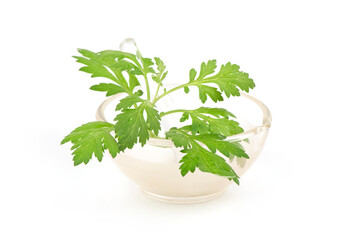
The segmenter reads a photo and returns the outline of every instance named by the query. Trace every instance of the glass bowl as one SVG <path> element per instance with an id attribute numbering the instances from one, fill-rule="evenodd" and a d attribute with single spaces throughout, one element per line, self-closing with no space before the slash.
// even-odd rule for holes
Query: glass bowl
<path id="1" fill-rule="evenodd" d="M 197 170 L 193 173 L 189 173 L 183 177 L 180 172 L 179 168 L 181 159 L 183 155 L 180 151 L 181 149 L 175 147 L 171 141 L 163 138 L 150 138 L 146 145 L 142 147 L 139 144 L 118 154 L 113 160 L 116 166 L 130 179 L 137 184 L 146 195 L 151 198 L 162 201 L 174 203 L 197 203 L 207 201 L 215 198 L 221 195 L 231 183 L 227 178 L 203 172 Z M 240 177 L 248 170 L 260 154 L 266 140 L 271 122 L 271 115 L 269 109 L 259 100 L 243 92 L 240 97 L 232 98 L 223 102 L 217 103 L 215 107 L 225 107 L 237 116 L 237 120 L 244 129 L 243 133 L 226 138 L 230 141 L 240 142 L 249 156 L 249 159 L 242 158 L 226 159 Z M 107 121 L 114 118 L 116 114 L 114 110 L 117 103 L 124 95 L 120 93 L 109 98 L 102 103 L 97 110 L 96 117 L 97 121 Z M 180 115 L 168 115 L 168 118 L 163 117 L 162 122 L 162 129 L 166 130 L 179 123 Z M 161 111 L 170 107 L 174 108 L 174 102 L 180 102 L 168 98 L 166 102 L 157 106 Z M 188 102 L 188 106 L 194 106 L 187 109 L 194 109 L 195 104 L 192 102 Z M 183 104 L 185 101 L 179 101 Z"/>

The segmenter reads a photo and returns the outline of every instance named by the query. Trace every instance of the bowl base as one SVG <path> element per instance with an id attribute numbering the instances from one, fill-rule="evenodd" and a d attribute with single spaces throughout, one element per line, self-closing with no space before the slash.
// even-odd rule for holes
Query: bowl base
<path id="1" fill-rule="evenodd" d="M 141 189 L 141 190 L 145 196 L 152 199 L 163 202 L 175 204 L 193 204 L 200 203 L 212 200 L 217 198 L 221 196 L 226 190 L 226 189 L 222 191 L 212 194 L 200 196 L 192 197 L 172 197 L 160 195 L 153 193 L 143 189 Z"/>

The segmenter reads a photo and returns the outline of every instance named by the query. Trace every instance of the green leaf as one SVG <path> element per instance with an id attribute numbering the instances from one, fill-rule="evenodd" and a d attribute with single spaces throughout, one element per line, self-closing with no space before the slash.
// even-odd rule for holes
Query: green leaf
<path id="1" fill-rule="evenodd" d="M 211 134 L 206 134 L 202 135 L 199 135 L 192 137 L 196 140 L 205 144 L 209 149 L 211 151 L 214 153 L 217 151 L 221 152 L 221 153 L 227 157 L 229 157 L 232 155 L 239 157 L 249 158 L 249 157 L 245 152 L 242 146 L 238 143 L 234 143 L 227 141 L 222 141 L 226 138 L 225 137 L 221 135 Z"/>
<path id="2" fill-rule="evenodd" d="M 75 59 L 77 59 L 77 62 L 84 64 L 86 66 L 79 69 L 81 71 L 92 74 L 91 75 L 91 77 L 104 77 L 112 80 L 116 82 L 117 82 L 117 78 L 104 66 L 100 63 L 87 58 L 74 56 Z"/>
<path id="3" fill-rule="evenodd" d="M 181 119 L 180 117 L 180 122 L 183 122 L 189 119 L 190 113 L 189 112 L 191 111 L 184 111 L 184 114 L 183 112 Z"/>
<path id="4" fill-rule="evenodd" d="M 229 178 L 238 184 L 238 176 L 225 159 L 215 153 L 217 150 L 228 155 L 234 153 L 240 155 L 241 148 L 229 142 L 224 141 L 221 136 L 213 135 L 196 136 L 190 135 L 180 129 L 172 128 L 166 133 L 166 137 L 172 140 L 175 146 L 184 148 L 181 152 L 185 153 L 185 156 L 180 161 L 181 165 L 180 167 L 181 173 L 184 177 L 189 172 L 194 172 L 197 167 L 201 171 L 210 173 Z M 198 141 L 205 141 L 207 147 L 209 144 L 211 151 L 210 151 L 201 146 Z M 228 151 L 226 147 L 230 147 Z"/>
<path id="5" fill-rule="evenodd" d="M 139 63 L 136 57 L 136 55 L 129 53 L 121 51 L 115 50 L 105 50 L 98 53 L 101 57 L 106 58 L 118 60 L 125 59 L 125 58 L 130 60 L 138 66 L 139 66 Z"/>
<path id="6" fill-rule="evenodd" d="M 120 152 L 119 148 L 119 144 L 117 142 L 111 134 L 108 134 L 104 135 L 103 143 L 104 145 L 104 149 L 108 149 L 109 151 L 109 152 L 113 158 Z"/>
<path id="7" fill-rule="evenodd" d="M 142 56 L 141 60 L 143 65 L 144 73 L 144 74 L 151 73 L 155 73 L 154 69 L 151 67 L 154 65 L 153 61 L 149 58 L 143 58 Z"/>
<path id="8" fill-rule="evenodd" d="M 162 86 L 163 85 L 162 82 L 165 78 L 168 72 L 167 71 L 165 72 L 166 67 L 164 63 L 160 58 L 156 57 L 154 59 L 157 66 L 157 68 L 158 72 L 155 73 L 152 77 L 152 78 L 154 81 Z"/>
<path id="9" fill-rule="evenodd" d="M 229 61 L 227 64 L 221 66 L 220 71 L 215 75 L 207 79 L 205 82 L 213 83 L 218 84 L 222 92 L 224 92 L 228 98 L 231 94 L 233 96 L 237 96 L 236 93 L 230 90 L 237 87 L 245 92 L 249 92 L 249 89 L 252 89 L 256 86 L 251 78 L 249 78 L 249 74 L 241 71 L 239 66 L 235 64 L 231 64 Z"/>
<path id="10" fill-rule="evenodd" d="M 209 124 L 210 132 L 216 134 L 221 134 L 225 136 L 230 136 L 242 133 L 244 130 L 240 127 L 238 122 L 224 118 L 215 119 L 213 118 L 205 118 L 205 122 L 206 120 Z"/>
<path id="11" fill-rule="evenodd" d="M 73 145 L 71 149 L 73 151 L 72 155 L 74 155 L 73 160 L 75 166 L 82 163 L 87 164 L 94 155 L 100 162 L 102 159 L 104 150 L 108 149 L 110 154 L 114 157 L 120 152 L 119 145 L 110 133 L 110 132 L 114 130 L 114 125 L 106 122 L 97 121 L 93 122 L 90 122 L 79 127 L 74 130 L 62 140 L 61 145 L 70 141 Z"/>
<path id="12" fill-rule="evenodd" d="M 165 71 L 161 77 L 161 81 L 163 81 L 166 77 L 168 73 L 168 71 L 166 71 L 166 73 Z"/>
<path id="13" fill-rule="evenodd" d="M 184 88 L 184 92 L 187 93 L 189 93 L 190 90 L 189 87 L 185 86 Z"/>
<path id="14" fill-rule="evenodd" d="M 247 92 L 251 89 L 255 87 L 254 83 L 247 73 L 240 71 L 240 67 L 236 64 L 232 64 L 229 62 L 226 64 L 221 66 L 219 72 L 214 75 L 216 68 L 216 60 L 209 60 L 206 64 L 204 61 L 201 65 L 200 73 L 195 80 L 196 73 L 195 69 L 191 69 L 189 75 L 190 80 L 186 87 L 191 86 L 197 86 L 199 89 L 199 96 L 202 102 L 205 103 L 208 95 L 215 102 L 224 100 L 220 93 L 224 93 L 227 97 L 234 96 L 240 96 L 240 90 Z M 208 86 L 208 84 L 216 84 L 220 91 L 213 87 Z M 185 92 L 189 90 L 186 88 Z"/>
<path id="15" fill-rule="evenodd" d="M 240 71 L 240 67 L 229 62 L 217 69 L 216 60 L 210 60 L 202 63 L 198 71 L 193 68 L 189 72 L 189 82 L 166 91 L 162 94 L 158 95 L 160 87 L 167 75 L 166 67 L 163 61 L 157 57 L 153 59 L 142 57 L 139 51 L 135 54 L 118 51 L 108 50 L 95 53 L 85 49 L 77 49 L 81 56 L 76 56 L 77 62 L 85 65 L 80 70 L 91 74 L 92 77 L 106 77 L 115 83 L 102 83 L 91 86 L 91 90 L 105 92 L 107 97 L 124 91 L 128 96 L 120 100 L 116 107 L 119 114 L 115 117 L 115 125 L 102 122 L 92 122 L 81 126 L 65 137 L 61 144 L 71 141 L 74 158 L 74 164 L 87 163 L 94 156 L 101 162 L 104 150 L 108 150 L 113 157 L 120 152 L 139 143 L 143 146 L 151 136 L 158 135 L 160 130 L 160 116 L 154 105 L 160 98 L 178 89 L 184 88 L 185 94 L 190 91 L 190 86 L 198 87 L 200 100 L 204 103 L 210 98 L 214 102 L 223 101 L 225 96 L 239 96 L 242 91 L 248 91 L 256 86 L 247 73 Z M 166 138 L 173 140 L 175 147 L 180 147 L 185 155 L 180 162 L 181 173 L 185 175 L 189 172 L 193 172 L 197 169 L 228 178 L 239 184 L 238 176 L 224 158 L 230 158 L 235 155 L 240 159 L 249 158 L 240 143 L 226 141 L 226 137 L 243 132 L 243 130 L 236 121 L 232 120 L 235 116 L 224 108 L 212 108 L 202 107 L 194 110 L 174 110 L 169 112 L 183 112 L 180 122 L 190 120 L 192 124 L 178 128 L 172 128 L 166 134 Z M 145 79 L 148 87 L 148 73 L 158 85 L 156 97 L 153 101 L 142 99 L 142 90 L 134 92 L 140 84 L 137 76 L 142 75 Z M 110 133 L 115 130 L 115 139 Z"/>
<path id="16" fill-rule="evenodd" d="M 158 76 L 154 75 L 153 74 L 152 78 L 155 82 L 161 85 L 162 85 L 161 80 Z"/>
<path id="17" fill-rule="evenodd" d="M 116 123 L 115 128 L 116 137 L 120 145 L 120 150 L 123 151 L 127 148 L 131 149 L 135 143 L 140 142 L 142 146 L 144 145 L 149 138 L 149 131 L 153 131 L 157 135 L 160 129 L 160 116 L 157 110 L 153 108 L 150 102 L 142 100 L 143 102 L 138 106 L 132 109 L 128 108 L 122 108 L 122 113 L 118 114 L 115 118 Z"/>
<path id="18" fill-rule="evenodd" d="M 192 116 L 192 120 L 191 131 L 194 136 L 196 133 L 203 134 L 209 133 L 210 130 L 208 125 L 207 122 L 202 119 L 201 119 L 190 114 L 191 118 Z"/>
<path id="19" fill-rule="evenodd" d="M 125 90 L 118 85 L 117 85 L 110 83 L 99 83 L 101 84 L 91 86 L 90 89 L 96 91 L 106 92 L 106 96 L 110 96 L 114 95 L 118 93 L 125 92 Z"/>
<path id="20" fill-rule="evenodd" d="M 142 102 L 146 101 L 145 100 L 139 97 L 144 93 L 140 90 L 134 94 L 121 99 L 120 101 L 117 105 L 115 110 L 117 111 L 129 108 L 137 103 Z"/>
<path id="21" fill-rule="evenodd" d="M 204 85 L 198 85 L 199 93 L 199 98 L 200 98 L 202 103 L 205 103 L 207 99 L 207 95 L 208 96 L 215 102 L 219 101 L 223 101 L 223 96 L 222 98 L 221 94 L 216 88 Z"/>
<path id="22" fill-rule="evenodd" d="M 193 82 L 195 79 L 197 73 L 195 69 L 193 68 L 192 68 L 189 73 L 189 76 L 190 82 Z"/>
<path id="23" fill-rule="evenodd" d="M 129 74 L 129 88 L 132 93 L 134 89 L 134 88 L 138 86 L 140 86 L 140 84 L 137 78 L 134 74 Z"/>
<path id="24" fill-rule="evenodd" d="M 160 116 L 157 110 L 150 106 L 150 104 L 146 104 L 145 102 L 145 110 L 147 118 L 146 117 L 146 122 L 148 125 L 148 129 L 149 131 L 153 131 L 156 134 L 154 135 L 158 135 L 160 128 L 161 130 L 160 123 Z"/>
<path id="25" fill-rule="evenodd" d="M 109 62 L 111 64 L 108 64 L 111 69 L 116 69 L 121 72 L 124 71 L 130 72 L 135 71 L 136 73 L 140 71 L 141 72 L 139 68 L 134 64 L 126 60 L 120 60 L 116 61 L 113 61 L 112 64 Z M 110 59 L 111 58 L 108 58 L 108 62 Z"/>
<path id="26" fill-rule="evenodd" d="M 208 114 L 217 117 L 223 117 L 227 118 L 232 117 L 236 118 L 234 117 L 236 116 L 227 110 L 223 108 L 215 108 L 205 107 L 201 107 L 199 108 L 191 111 L 194 112 L 195 112 L 199 114 Z"/>
<path id="27" fill-rule="evenodd" d="M 198 133 L 203 134 L 209 133 L 216 134 L 220 134 L 226 136 L 230 136 L 238 134 L 244 131 L 239 125 L 239 123 L 233 120 L 229 119 L 229 117 L 236 117 L 232 113 L 222 108 L 212 108 L 203 107 L 193 110 L 185 110 L 180 120 L 182 122 L 189 119 L 190 116 L 193 122 L 189 127 L 193 135 Z"/>
<path id="28" fill-rule="evenodd" d="M 154 59 L 157 66 L 157 69 L 159 73 L 163 73 L 165 71 L 166 67 L 164 63 L 159 57 L 155 57 Z"/>
<path id="29" fill-rule="evenodd" d="M 206 76 L 211 74 L 214 73 L 217 66 L 216 64 L 216 60 L 209 60 L 206 64 L 204 61 L 201 65 L 201 67 L 199 75 L 197 79 L 197 80 L 201 80 L 202 79 Z"/>
<path id="30" fill-rule="evenodd" d="M 136 75 L 143 74 L 140 69 L 140 65 L 136 58 L 136 56 L 132 54 L 119 51 L 102 51 L 98 53 L 94 53 L 88 50 L 83 49 L 79 49 L 79 53 L 83 55 L 83 57 L 74 56 L 78 60 L 77 61 L 87 66 L 80 68 L 80 70 L 91 74 L 92 77 L 104 77 L 109 79 L 117 83 L 122 89 L 129 94 L 131 94 L 134 86 L 129 86 L 128 82 L 124 76 L 123 72 L 127 72 L 130 75 Z M 134 80 L 134 76 L 133 77 L 129 77 L 129 81 Z"/>
<path id="31" fill-rule="evenodd" d="M 181 165 L 180 168 L 182 176 L 185 176 L 189 171 L 193 173 L 197 167 L 201 171 L 210 173 L 225 177 L 230 179 L 234 179 L 239 178 L 235 172 L 227 162 L 221 157 L 203 148 L 198 145 L 193 145 L 197 147 L 195 147 L 181 151 L 186 154 L 180 161 Z"/>
<path id="32" fill-rule="evenodd" d="M 98 57 L 98 54 L 88 50 L 84 49 L 78 49 L 78 52 L 85 57 L 90 59 L 94 59 Z"/>
<path id="33" fill-rule="evenodd" d="M 171 139 L 176 147 L 182 147 L 185 149 L 191 147 L 191 142 L 190 144 L 191 138 L 191 136 L 184 134 L 176 128 L 174 128 L 176 127 L 172 128 L 167 132 L 166 133 L 166 137 L 167 139 Z"/>

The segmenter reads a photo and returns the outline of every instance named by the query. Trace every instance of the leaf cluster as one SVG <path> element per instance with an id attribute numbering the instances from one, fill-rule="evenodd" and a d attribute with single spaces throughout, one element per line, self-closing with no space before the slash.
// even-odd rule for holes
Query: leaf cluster
<path id="1" fill-rule="evenodd" d="M 232 153 L 233 156 L 249 158 L 243 149 L 237 144 L 228 141 L 224 141 L 225 137 L 221 135 L 213 134 L 192 135 L 187 132 L 185 128 L 172 128 L 166 134 L 167 138 L 171 139 L 176 147 L 181 147 L 184 149 L 180 152 L 186 153 L 180 162 L 181 164 L 180 168 L 182 176 L 185 176 L 189 171 L 193 173 L 197 167 L 201 171 L 210 173 L 225 177 L 239 184 L 238 177 L 236 173 L 223 157 L 222 157 L 215 153 L 220 153 L 229 158 Z"/>
<path id="2" fill-rule="evenodd" d="M 74 157 L 73 158 L 74 164 L 75 166 L 83 163 L 87 164 L 94 154 L 99 161 L 101 161 L 103 157 L 104 150 L 108 149 L 112 157 L 115 157 L 120 151 L 119 146 L 117 142 L 111 134 L 114 129 L 114 125 L 110 123 L 98 121 L 87 123 L 79 127 L 74 130 L 62 140 L 61 144 L 69 142 L 73 144 L 72 148 Z"/>
<path id="3" fill-rule="evenodd" d="M 238 134 L 244 131 L 239 125 L 239 123 L 229 118 L 230 117 L 236 118 L 232 113 L 225 109 L 221 108 L 214 108 L 203 107 L 193 110 L 185 110 L 179 122 L 183 122 L 191 118 L 192 124 L 189 126 L 192 134 L 206 134 L 211 133 L 216 134 L 220 134 L 224 136 L 230 136 Z"/>
<path id="4" fill-rule="evenodd" d="M 240 67 L 236 64 L 232 64 L 229 62 L 226 64 L 221 66 L 220 70 L 215 74 L 214 74 L 217 67 L 216 60 L 209 60 L 206 64 L 204 61 L 201 65 L 199 75 L 193 67 L 189 73 L 189 83 L 184 86 L 185 93 L 189 93 L 189 86 L 194 86 L 198 87 L 200 100 L 205 103 L 209 97 L 215 102 L 224 100 L 222 93 L 224 93 L 226 97 L 235 96 L 240 96 L 240 90 L 247 92 L 255 87 L 254 83 L 247 73 L 240 71 Z M 213 84 L 217 85 L 217 88 L 209 85 L 209 84 Z"/>
<path id="5" fill-rule="evenodd" d="M 150 137 L 158 137 L 161 127 L 161 117 L 176 112 L 182 112 L 180 122 L 189 122 L 191 123 L 180 128 L 173 127 L 166 134 L 166 138 L 171 140 L 176 147 L 182 148 L 183 157 L 180 162 L 180 171 L 183 176 L 198 169 L 201 171 L 225 177 L 239 184 L 238 176 L 225 159 L 234 156 L 245 158 L 249 158 L 240 143 L 227 142 L 226 137 L 241 133 L 242 129 L 232 113 L 222 108 L 210 108 L 204 106 L 193 110 L 176 109 L 163 113 L 159 113 L 156 106 L 157 101 L 177 90 L 184 89 L 185 93 L 190 92 L 190 87 L 194 86 L 198 87 L 200 102 L 205 103 L 209 98 L 216 102 L 224 100 L 224 96 L 240 96 L 240 91 L 247 92 L 256 86 L 247 73 L 241 71 L 238 65 L 229 63 L 222 65 L 217 72 L 216 60 L 210 60 L 202 63 L 198 73 L 194 68 L 189 71 L 189 82 L 173 88 L 167 91 L 163 86 L 163 81 L 166 77 L 168 72 L 163 61 L 157 57 L 153 59 L 143 57 L 139 51 L 135 54 L 113 50 L 94 52 L 84 49 L 77 49 L 81 56 L 73 56 L 77 61 L 84 65 L 78 70 L 91 74 L 92 79 L 100 77 L 109 80 L 90 86 L 91 90 L 105 92 L 107 97 L 120 93 L 126 95 L 119 102 L 115 109 L 118 113 L 114 119 L 115 124 L 97 121 L 85 124 L 77 128 L 64 138 L 61 144 L 72 142 L 74 165 L 85 164 L 94 156 L 101 162 L 104 151 L 108 150 L 113 157 L 122 151 L 133 148 L 135 144 L 145 145 Z M 155 96 L 151 99 L 148 75 L 151 75 L 152 83 L 157 85 Z M 146 98 L 144 94 L 142 90 L 146 90 Z"/>
<path id="6" fill-rule="evenodd" d="M 158 136 L 160 129 L 160 116 L 157 110 L 152 106 L 151 102 L 145 100 L 140 97 L 142 93 L 140 90 L 137 94 L 128 96 L 120 100 L 119 104 L 116 106 L 116 110 L 120 110 L 122 112 L 116 116 L 114 120 L 116 121 L 115 128 L 116 137 L 119 142 L 120 150 L 123 151 L 128 148 L 131 149 L 138 141 L 143 146 L 149 138 L 151 132 Z M 139 104 L 138 106 L 134 104 Z"/>

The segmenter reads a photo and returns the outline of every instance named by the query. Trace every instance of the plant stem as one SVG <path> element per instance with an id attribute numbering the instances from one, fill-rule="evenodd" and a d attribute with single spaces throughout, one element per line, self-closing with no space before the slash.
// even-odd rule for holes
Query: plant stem
<path id="1" fill-rule="evenodd" d="M 160 88 L 160 84 L 159 83 L 154 97 L 155 100 L 158 96 L 158 93 Z"/>
<path id="2" fill-rule="evenodd" d="M 161 95 L 159 97 L 155 98 L 154 99 L 152 103 L 153 105 L 162 98 L 167 95 L 171 93 L 184 87 L 189 85 L 189 83 L 185 83 L 187 84 L 183 84 L 169 90 L 170 91 L 165 92 Z"/>
<path id="3" fill-rule="evenodd" d="M 161 118 L 162 117 L 173 113 L 181 112 L 185 112 L 190 110 L 182 109 L 175 109 L 177 110 L 173 110 L 165 112 L 160 113 Z"/>
<path id="4" fill-rule="evenodd" d="M 150 101 L 150 89 L 148 80 L 147 75 L 148 74 L 144 73 L 144 77 L 146 85 L 147 96 L 147 100 Z"/>
<path id="5" fill-rule="evenodd" d="M 149 82 L 147 76 L 147 74 L 144 69 L 136 59 L 133 59 L 136 61 L 134 61 L 136 65 L 140 68 L 143 74 L 145 80 L 146 86 L 147 96 L 147 100 L 150 101 L 150 91 Z M 135 42 L 134 43 L 134 44 L 137 50 L 136 55 L 140 60 L 142 63 L 142 65 L 144 65 L 143 60 L 142 54 L 141 53 Z"/>

